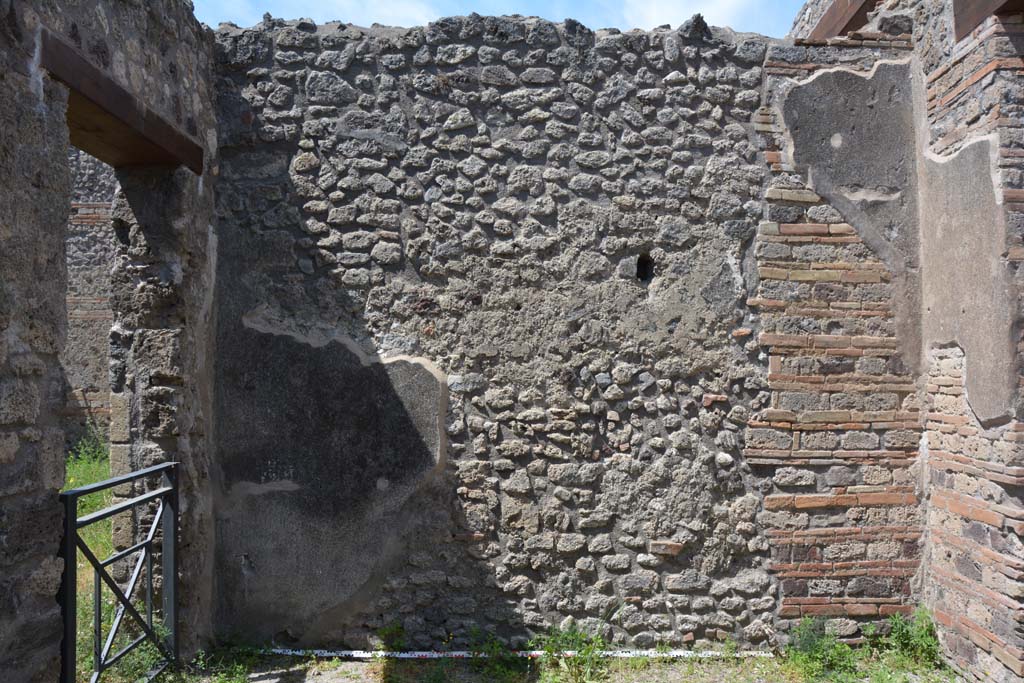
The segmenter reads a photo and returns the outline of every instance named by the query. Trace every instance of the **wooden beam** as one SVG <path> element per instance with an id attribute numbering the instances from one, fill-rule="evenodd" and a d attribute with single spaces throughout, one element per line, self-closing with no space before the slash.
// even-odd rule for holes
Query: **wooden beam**
<path id="1" fill-rule="evenodd" d="M 1024 11 L 1024 0 L 954 0 L 954 15 L 955 37 L 956 41 L 960 41 L 974 30 L 988 17 L 994 14 Z"/>
<path id="2" fill-rule="evenodd" d="M 849 32 L 863 27 L 867 22 L 867 14 L 877 6 L 878 0 L 834 0 L 819 20 L 817 24 L 807 38 L 814 40 L 823 40 L 843 35 Z"/>
<path id="3" fill-rule="evenodd" d="M 185 166 L 198 175 L 203 174 L 203 148 L 189 136 L 146 106 L 104 72 L 95 66 L 71 45 L 55 34 L 43 27 L 40 63 L 53 77 L 68 87 L 70 91 L 67 118 L 72 144 L 116 168 L 132 166 Z"/>

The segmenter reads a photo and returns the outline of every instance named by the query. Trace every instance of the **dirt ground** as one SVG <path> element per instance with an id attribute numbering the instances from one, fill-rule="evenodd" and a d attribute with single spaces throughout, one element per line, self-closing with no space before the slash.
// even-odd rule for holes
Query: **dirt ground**
<path id="1" fill-rule="evenodd" d="M 493 674 L 481 671 L 470 662 L 449 660 L 415 661 L 345 661 L 335 660 L 296 665 L 270 663 L 251 673 L 247 679 L 253 683 L 530 683 L 539 680 L 536 673 L 526 673 L 496 681 Z M 610 673 L 606 683 L 784 683 L 797 681 L 781 668 L 778 660 L 757 658 L 738 660 L 690 660 L 662 663 L 651 660 L 615 660 L 609 663 Z M 208 683 L 220 683 L 213 677 Z"/>

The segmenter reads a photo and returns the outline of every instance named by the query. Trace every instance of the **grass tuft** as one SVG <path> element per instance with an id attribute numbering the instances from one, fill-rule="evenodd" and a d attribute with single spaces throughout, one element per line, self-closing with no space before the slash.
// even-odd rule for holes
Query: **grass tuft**
<path id="1" fill-rule="evenodd" d="M 553 628 L 546 634 L 536 639 L 533 644 L 534 649 L 543 650 L 544 654 L 540 661 L 542 683 L 596 683 L 607 679 L 609 671 L 608 663 L 601 655 L 601 651 L 606 649 L 606 643 L 602 637 L 588 634 L 573 626 L 564 630 Z M 561 655 L 566 652 L 572 652 L 572 655 Z"/>
<path id="2" fill-rule="evenodd" d="M 955 674 L 942 662 L 939 642 L 931 616 L 926 608 L 919 606 L 910 619 L 899 614 L 891 616 L 888 623 L 888 635 L 881 635 L 874 625 L 865 626 L 866 645 L 856 650 L 841 641 L 829 631 L 825 620 L 805 618 L 792 633 L 790 646 L 785 656 L 784 664 L 802 680 L 811 683 L 826 681 L 830 683 L 937 683 L 955 680 Z"/>

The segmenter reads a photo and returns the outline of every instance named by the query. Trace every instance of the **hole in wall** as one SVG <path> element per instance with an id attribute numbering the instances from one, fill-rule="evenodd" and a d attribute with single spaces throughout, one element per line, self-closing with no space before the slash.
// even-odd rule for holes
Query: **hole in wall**
<path id="1" fill-rule="evenodd" d="M 638 281 L 645 284 L 653 281 L 655 267 L 652 259 L 648 253 L 638 255 L 636 267 L 636 276 Z"/>

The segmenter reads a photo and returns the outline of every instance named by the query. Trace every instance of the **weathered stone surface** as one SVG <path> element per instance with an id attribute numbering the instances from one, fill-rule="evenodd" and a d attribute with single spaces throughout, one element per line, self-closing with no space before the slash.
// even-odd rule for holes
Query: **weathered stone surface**
<path id="1" fill-rule="evenodd" d="M 1019 49 L 1014 15 L 1002 15 L 954 50 L 946 3 L 888 2 L 854 40 L 784 44 L 710 28 L 698 16 L 678 29 L 623 33 L 519 17 L 453 17 L 416 30 L 266 20 L 257 28 L 200 33 L 184 4 L 38 3 L 0 4 L 2 53 L 15 97 L 1 110 L 4 181 L 17 208 L 4 218 L 5 283 L 0 298 L 0 521 L 6 530 L 0 567 L 0 633 L 31 632 L 40 652 L 0 648 L 1 668 L 19 678 L 53 678 L 54 492 L 61 479 L 60 381 L 62 268 L 52 231 L 34 243 L 21 231 L 50 227 L 67 194 L 49 163 L 49 136 L 64 145 L 60 88 L 30 72 L 35 22 L 46 22 L 182 130 L 209 146 L 206 177 L 156 170 L 124 170 L 105 249 L 72 231 L 70 270 L 113 258 L 109 287 L 114 324 L 109 333 L 112 459 L 118 470 L 182 460 L 186 649 L 210 629 L 216 593 L 216 631 L 261 642 L 372 645 L 379 627 L 401 622 L 412 647 L 433 647 L 476 626 L 518 639 L 551 625 L 576 623 L 638 647 L 731 637 L 763 644 L 804 616 L 829 614 L 829 628 L 846 638 L 923 598 L 936 609 L 946 647 L 960 666 L 1015 681 L 1022 641 L 1008 605 L 1021 596 L 1008 564 L 1019 531 L 1017 355 L 1021 210 Z M 75 383 L 100 369 L 100 323 L 64 359 L 92 358 Z M 111 178 L 81 163 L 80 198 L 109 197 Z M 814 0 L 793 29 L 808 32 L 824 5 Z M 136 528 L 116 526 L 117 543 L 132 543 Z M 26 283 L 29 262 L 44 275 L 35 290 Z M 997 600 L 973 600 L 975 583 Z"/>
<path id="2" fill-rule="evenodd" d="M 110 6 L 42 0 L 3 4 L 0 55 L 6 95 L 0 105 L 0 174 L 6 195 L 0 211 L 2 290 L 0 297 L 0 489 L 0 578 L 0 670 L 5 679 L 24 681 L 56 680 L 61 629 L 57 592 L 63 566 L 56 555 L 63 525 L 56 493 L 64 484 L 65 429 L 72 440 L 89 419 L 105 423 L 108 343 L 116 343 L 114 378 L 131 366 L 120 335 L 108 336 L 111 324 L 109 297 L 114 264 L 119 244 L 111 227 L 110 204 L 115 185 L 112 172 L 82 155 L 68 156 L 67 90 L 38 67 L 40 24 L 80 48 L 88 60 L 145 101 L 148 107 L 191 135 L 202 125 L 213 130 L 208 94 L 207 50 L 196 50 L 199 26 L 183 4 L 176 2 Z M 191 593 L 185 601 L 183 651 L 187 653 L 208 630 L 209 594 L 195 588 L 204 558 L 184 560 L 182 585 Z M 199 495 L 189 500 L 194 507 L 183 515 L 186 541 L 202 552 L 204 512 L 209 510 L 209 496 Z M 206 201 L 194 197 L 186 211 L 178 204 L 161 205 L 162 211 L 186 223 L 209 224 Z M 167 313 L 160 295 L 134 283 L 122 296 L 159 315 Z M 153 70 L 153 36 L 159 34 L 164 42 L 160 56 L 175 67 L 175 75 Z M 180 453 L 205 478 L 204 462 L 189 457 L 203 450 L 200 437 L 194 449 L 183 448 Z M 193 241 L 194 263 L 202 271 L 205 247 Z M 176 269 L 177 284 L 194 281 L 195 271 Z M 192 496 L 194 479 L 185 475 L 182 488 Z M 154 253 L 145 255 L 151 266 L 160 260 Z M 191 334 L 199 338 L 202 325 L 196 324 Z M 166 263 L 165 280 L 175 269 Z M 69 206 L 75 207 L 67 232 Z M 69 165 L 77 178 L 69 183 Z M 184 47 L 168 35 L 181 37 Z"/>
<path id="3" fill-rule="evenodd" d="M 4 66 L 6 95 L 0 102 L 0 175 L 7 190 L 0 206 L 0 232 L 3 236 L 0 265 L 3 276 L 3 293 L 0 297 L 0 325 L 4 339 L 0 344 L 0 425 L 3 434 L 0 482 L 0 528 L 4 529 L 0 553 L 0 667 L 11 680 L 56 680 L 59 671 L 60 615 L 55 598 L 60 577 L 60 563 L 55 561 L 61 536 L 62 516 L 55 492 L 63 485 L 63 440 L 59 431 L 57 448 L 48 448 L 40 438 L 40 427 L 57 422 L 64 400 L 57 354 L 63 344 L 65 277 L 62 238 L 68 214 L 70 184 L 67 161 L 68 132 L 64 121 L 67 93 L 50 81 L 35 84 L 10 62 L 21 55 L 7 33 L 0 33 L 0 66 Z M 18 366 L 35 368 L 29 376 L 17 372 Z"/>
<path id="4" fill-rule="evenodd" d="M 68 156 L 73 182 L 66 245 L 68 330 L 61 361 L 67 384 L 67 403 L 64 423 L 66 440 L 69 445 L 76 442 L 91 429 L 97 429 L 101 436 L 106 430 L 109 406 L 108 351 L 112 313 L 110 305 L 110 272 L 114 264 L 116 244 L 111 215 L 112 203 L 118 185 L 112 168 L 78 150 L 72 150 Z"/>
<path id="5" fill-rule="evenodd" d="M 668 66 L 634 74 L 629 55 L 609 63 L 606 80 L 591 75 L 604 52 L 640 56 L 647 47 L 609 35 L 596 49 L 576 24 L 471 17 L 440 20 L 424 30 L 425 43 L 397 43 L 380 28 L 347 43 L 363 63 L 388 75 L 373 87 L 356 67 L 324 69 L 330 27 L 318 28 L 322 51 L 294 60 L 280 42 L 290 23 L 260 27 L 289 80 L 223 68 L 225 118 L 241 99 L 256 131 L 303 112 L 306 119 L 291 148 L 246 137 L 223 139 L 219 195 L 226 210 L 218 220 L 218 347 L 239 351 L 218 361 L 216 422 L 226 501 L 218 520 L 221 629 L 264 640 L 285 629 L 304 643 L 365 642 L 377 624 L 405 620 L 411 646 L 436 647 L 435 630 L 400 611 L 428 589 L 438 605 L 473 602 L 484 627 L 514 634 L 564 620 L 595 600 L 641 596 L 679 601 L 676 576 L 693 566 L 702 578 L 685 589 L 697 592 L 715 576 L 764 565 L 766 546 L 745 495 L 760 480 L 741 459 L 736 416 L 749 415 L 764 376 L 731 332 L 745 317 L 740 301 L 747 226 L 760 214 L 763 171 L 747 133 L 753 105 L 735 103 L 714 88 L 753 70 L 729 58 L 731 42 L 699 54 L 690 38 L 673 33 L 676 66 L 716 73 L 683 92 L 662 84 Z M 406 392 L 375 361 L 398 354 L 417 356 L 446 374 L 451 405 Z M 636 607 L 612 635 L 616 643 L 679 639 L 654 603 Z M 440 460 L 416 416 L 433 410 L 450 444 Z M 216 37 L 226 64 L 250 37 L 225 26 Z M 739 638 L 742 623 L 716 624 L 682 606 L 697 630 L 726 628 Z M 272 551 L 296 544 L 321 548 L 317 555 L 280 561 Z M 263 520 L 262 551 L 246 531 L 248 514 Z M 290 574 L 295 594 L 260 589 Z M 430 621 L 464 635 L 453 613 Z M 719 507 L 736 519 L 737 527 L 710 521 Z M 280 88 L 279 102 L 251 96 Z M 670 112 L 692 106 L 689 119 Z"/>

